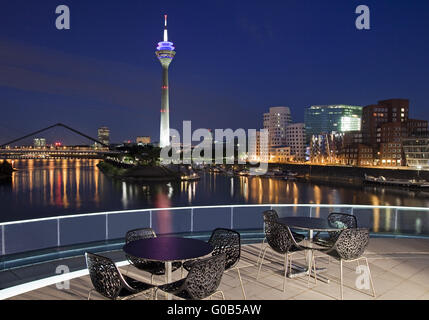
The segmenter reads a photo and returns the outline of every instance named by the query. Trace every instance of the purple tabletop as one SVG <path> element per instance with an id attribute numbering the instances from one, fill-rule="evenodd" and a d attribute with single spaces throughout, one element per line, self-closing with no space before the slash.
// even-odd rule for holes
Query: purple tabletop
<path id="1" fill-rule="evenodd" d="M 193 259 L 201 257 L 210 254 L 213 250 L 212 246 L 206 242 L 196 239 L 173 237 L 155 237 L 157 238 L 144 239 L 133 241 L 123 246 L 123 249 L 125 253 L 134 257 L 155 261 L 160 261 L 164 262 L 171 261 L 179 261 Z"/>

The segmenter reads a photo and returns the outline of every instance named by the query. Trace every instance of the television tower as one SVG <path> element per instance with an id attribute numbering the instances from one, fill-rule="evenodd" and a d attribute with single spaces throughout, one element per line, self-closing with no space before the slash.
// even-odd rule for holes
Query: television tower
<path id="1" fill-rule="evenodd" d="M 171 62 L 175 54 L 173 43 L 168 41 L 167 22 L 167 15 L 164 15 L 165 21 L 164 26 L 164 30 L 163 41 L 158 43 L 156 50 L 156 54 L 161 64 L 162 68 L 162 87 L 161 104 L 160 131 L 160 147 L 164 147 L 170 145 L 169 128 L 169 98 L 168 75 L 168 69 Z"/>

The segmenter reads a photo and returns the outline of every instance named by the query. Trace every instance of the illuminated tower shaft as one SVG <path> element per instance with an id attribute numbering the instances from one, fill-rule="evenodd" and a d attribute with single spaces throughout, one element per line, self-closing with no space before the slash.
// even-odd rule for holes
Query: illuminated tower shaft
<path id="1" fill-rule="evenodd" d="M 173 43 L 168 41 L 167 26 L 167 14 L 165 17 L 164 40 L 158 43 L 156 54 L 162 66 L 162 85 L 161 106 L 160 129 L 160 147 L 164 147 L 170 145 L 169 130 L 169 94 L 168 73 L 168 69 L 171 62 L 175 54 Z"/>

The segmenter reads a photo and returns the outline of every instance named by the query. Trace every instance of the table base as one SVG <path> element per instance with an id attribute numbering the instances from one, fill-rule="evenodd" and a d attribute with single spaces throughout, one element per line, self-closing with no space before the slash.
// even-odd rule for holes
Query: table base
<path id="1" fill-rule="evenodd" d="M 288 278 L 294 278 L 308 276 L 310 271 L 309 270 L 309 269 L 298 265 L 292 264 L 292 269 L 296 271 L 294 272 L 288 272 L 287 275 Z M 330 283 L 330 279 L 319 274 L 327 271 L 327 268 L 316 268 L 317 276 L 317 280 L 319 280 L 325 283 Z M 315 273 L 311 272 L 310 276 L 314 278 L 314 274 Z"/>

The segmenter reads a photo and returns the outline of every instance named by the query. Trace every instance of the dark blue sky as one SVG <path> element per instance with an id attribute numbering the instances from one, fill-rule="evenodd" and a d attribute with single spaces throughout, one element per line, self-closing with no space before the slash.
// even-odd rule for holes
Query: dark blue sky
<path id="1" fill-rule="evenodd" d="M 181 129 L 181 120 L 192 120 L 193 127 L 228 128 L 261 128 L 263 114 L 271 105 L 285 105 L 291 107 L 294 121 L 303 121 L 304 108 L 311 105 L 340 103 L 358 105 L 368 105 L 382 99 L 399 97 L 411 99 L 411 117 L 429 119 L 429 66 L 427 62 L 429 47 L 429 1 L 350 1 L 346 0 L 276 1 L 204 1 L 79 0 L 3 1 L 0 10 L 0 142 L 57 122 L 62 122 L 94 136 L 99 125 L 110 126 L 112 140 L 119 142 L 140 135 L 150 135 L 158 141 L 161 76 L 161 67 L 154 54 L 156 43 L 162 39 L 163 13 L 169 14 L 169 36 L 176 46 L 177 54 L 170 68 L 170 110 L 171 127 Z M 371 31 L 360 31 L 355 28 L 355 8 L 360 4 L 367 4 L 371 11 Z M 71 13 L 71 30 L 60 31 L 55 28 L 55 7 L 61 4 L 69 5 Z"/>

